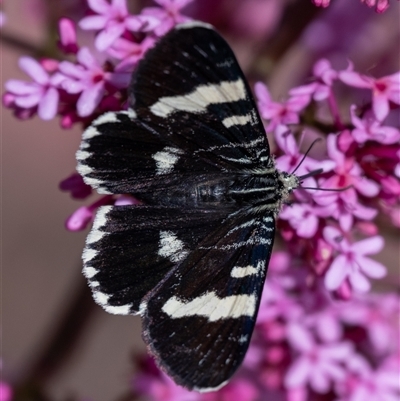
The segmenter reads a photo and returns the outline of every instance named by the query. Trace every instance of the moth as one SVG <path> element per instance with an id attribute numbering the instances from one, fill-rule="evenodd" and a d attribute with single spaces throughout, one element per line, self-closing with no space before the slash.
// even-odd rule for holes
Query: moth
<path id="1" fill-rule="evenodd" d="M 158 41 L 154 48 L 149 50 L 133 75 L 129 90 L 129 109 L 100 116 L 85 130 L 77 155 L 78 169 L 85 182 L 103 194 L 130 194 L 141 200 L 141 205 L 105 206 L 99 208 L 83 253 L 84 273 L 93 292 L 94 300 L 108 312 L 123 315 L 138 314 L 142 316 L 144 341 L 159 366 L 178 384 L 192 390 L 203 392 L 216 390 L 225 385 L 240 365 L 248 348 L 254 327 L 275 234 L 275 217 L 291 191 L 299 185 L 299 179 L 293 174 L 278 171 L 271 156 L 266 134 L 248 84 L 229 45 L 210 25 L 198 22 L 188 22 L 177 26 Z"/>

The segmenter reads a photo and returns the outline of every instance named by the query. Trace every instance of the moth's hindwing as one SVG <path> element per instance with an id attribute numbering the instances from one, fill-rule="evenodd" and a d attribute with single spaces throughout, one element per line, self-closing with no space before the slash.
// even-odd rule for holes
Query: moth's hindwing
<path id="1" fill-rule="evenodd" d="M 208 210 L 173 208 L 158 206 L 103 206 L 98 211 L 91 231 L 87 238 L 86 245 L 83 255 L 84 267 L 83 271 L 88 280 L 96 302 L 109 312 L 116 314 L 138 314 L 142 298 L 154 289 L 177 264 L 183 260 L 212 229 L 214 224 L 219 224 L 222 220 L 221 212 Z"/>
<path id="2" fill-rule="evenodd" d="M 247 350 L 254 326 L 274 236 L 274 218 L 270 215 L 262 217 L 229 217 L 223 224 L 204 239 L 174 271 L 173 275 L 169 276 L 145 299 L 143 307 L 144 319 L 144 338 L 159 365 L 180 385 L 203 392 L 217 390 L 231 377 L 241 363 Z"/>

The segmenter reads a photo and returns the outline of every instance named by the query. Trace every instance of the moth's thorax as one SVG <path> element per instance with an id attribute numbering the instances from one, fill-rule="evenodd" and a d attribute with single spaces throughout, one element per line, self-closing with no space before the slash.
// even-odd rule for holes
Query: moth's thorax
<path id="1" fill-rule="evenodd" d="M 299 183 L 298 178 L 293 174 L 277 171 L 274 166 L 273 168 L 251 172 L 222 180 L 202 182 L 194 187 L 193 197 L 198 206 L 204 206 L 212 204 L 230 204 L 240 208 L 242 207 L 254 212 L 263 212 L 269 210 L 278 213 L 282 205 L 294 189 L 298 187 Z"/>

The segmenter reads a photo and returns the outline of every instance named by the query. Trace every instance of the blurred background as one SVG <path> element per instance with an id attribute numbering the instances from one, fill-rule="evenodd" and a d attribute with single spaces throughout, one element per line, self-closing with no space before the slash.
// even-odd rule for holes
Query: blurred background
<path id="1" fill-rule="evenodd" d="M 8 109 L 1 108 L 2 160 L 2 278 L 1 310 L 2 375 L 10 381 L 18 381 L 25 377 L 45 374 L 47 392 L 54 399 L 63 400 L 75 398 L 103 401 L 120 398 L 127 392 L 134 367 L 132 361 L 134 354 L 144 351 L 139 318 L 110 315 L 94 304 L 81 272 L 81 253 L 87 232 L 72 233 L 65 230 L 64 221 L 80 204 L 58 189 L 59 181 L 74 172 L 76 162 L 74 156 L 80 142 L 81 129 L 62 130 L 56 120 L 45 122 L 36 117 L 26 121 L 17 120 Z M 345 68 L 348 59 L 352 60 L 359 71 L 379 77 L 399 70 L 399 46 L 400 42 L 399 3 L 392 0 L 389 10 L 380 16 L 357 0 L 335 0 L 328 9 L 317 8 L 308 0 L 198 0 L 185 9 L 187 15 L 213 23 L 222 32 L 234 49 L 243 68 L 251 81 L 260 79 L 268 83 L 275 99 L 283 97 L 289 88 L 302 83 L 316 60 L 327 56 L 336 68 Z M 2 87 L 9 78 L 27 79 L 17 66 L 20 55 L 42 56 L 50 53 L 56 41 L 55 28 L 59 16 L 81 19 L 87 7 L 84 0 L 3 0 L 6 21 L 2 28 L 1 73 Z M 394 273 L 399 272 L 399 232 L 385 232 L 387 239 L 386 249 L 377 257 Z M 65 339 L 70 331 L 77 331 L 72 350 L 67 342 L 51 343 L 57 330 L 65 330 Z M 133 13 L 152 2 L 127 0 Z M 58 364 L 56 355 L 62 351 L 65 355 L 62 366 Z M 67 325 L 61 325 L 70 310 L 73 316 Z M 90 32 L 80 38 L 81 43 L 89 42 Z M 43 368 L 43 354 L 48 364 Z"/>

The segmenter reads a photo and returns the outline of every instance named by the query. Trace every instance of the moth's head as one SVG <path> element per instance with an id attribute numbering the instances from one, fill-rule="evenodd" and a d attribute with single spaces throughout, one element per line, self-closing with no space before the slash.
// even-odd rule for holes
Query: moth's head
<path id="1" fill-rule="evenodd" d="M 299 179 L 295 174 L 291 174 L 286 172 L 279 172 L 279 177 L 284 186 L 284 191 L 288 194 L 298 187 L 300 183 Z"/>

